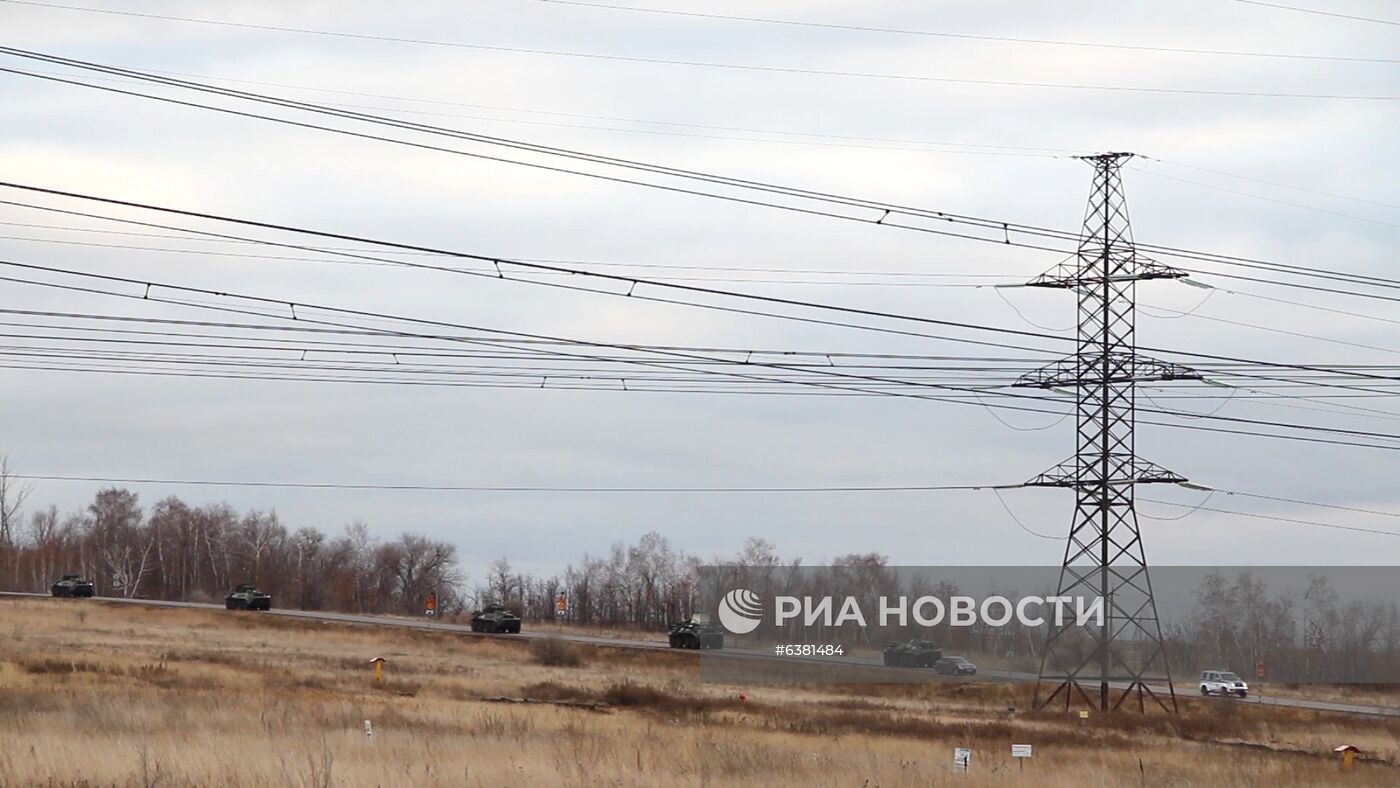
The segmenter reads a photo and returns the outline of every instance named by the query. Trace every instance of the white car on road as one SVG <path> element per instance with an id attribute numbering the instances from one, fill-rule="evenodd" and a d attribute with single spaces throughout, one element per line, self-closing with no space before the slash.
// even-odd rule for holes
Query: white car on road
<path id="1" fill-rule="evenodd" d="M 1222 670 L 1207 670 L 1202 672 L 1200 683 L 1200 691 L 1203 696 L 1218 694 L 1224 696 L 1233 695 L 1244 699 L 1248 693 L 1248 685 L 1233 672 Z"/>

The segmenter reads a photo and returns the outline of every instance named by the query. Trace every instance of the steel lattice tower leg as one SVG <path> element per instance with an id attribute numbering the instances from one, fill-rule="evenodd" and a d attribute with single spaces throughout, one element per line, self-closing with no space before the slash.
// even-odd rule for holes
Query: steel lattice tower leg
<path id="1" fill-rule="evenodd" d="M 1143 712 L 1148 696 L 1169 712 L 1177 709 L 1142 541 L 1134 509 L 1134 487 L 1141 483 L 1181 483 L 1187 479 L 1135 456 L 1135 385 L 1140 382 L 1201 378 L 1196 371 L 1136 355 L 1135 350 L 1135 285 L 1142 280 L 1185 277 L 1185 273 L 1138 256 L 1133 240 L 1119 169 L 1132 153 L 1107 153 L 1083 158 L 1095 167 L 1093 184 L 1076 257 L 1028 283 L 1032 286 L 1066 289 L 1077 293 L 1078 317 L 1076 354 L 1023 376 L 1016 385 L 1075 390 L 1076 450 L 1073 458 L 1028 481 L 1028 485 L 1071 488 L 1077 499 L 1058 584 L 1059 596 L 1103 598 L 1105 614 L 1102 624 L 1051 626 L 1042 658 L 1036 694 L 1036 707 L 1050 706 L 1062 694 L 1067 709 L 1077 696 L 1091 708 L 1106 711 L 1119 708 L 1132 695 Z M 1054 685 L 1042 702 L 1043 687 Z M 1170 703 L 1157 691 L 1164 687 Z"/>

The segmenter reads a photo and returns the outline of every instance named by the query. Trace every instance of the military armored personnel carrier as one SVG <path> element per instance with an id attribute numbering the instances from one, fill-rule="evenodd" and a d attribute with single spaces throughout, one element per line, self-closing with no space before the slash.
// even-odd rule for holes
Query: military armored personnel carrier
<path id="1" fill-rule="evenodd" d="M 78 597 L 89 598 L 94 596 L 94 583 L 83 579 L 82 574 L 67 573 L 51 585 L 51 596 L 56 597 Z"/>
<path id="2" fill-rule="evenodd" d="M 226 596 L 226 609 L 233 610 L 257 610 L 266 611 L 271 609 L 271 595 L 258 590 L 253 584 L 241 584 Z"/>
<path id="3" fill-rule="evenodd" d="M 924 668 L 933 667 L 943 656 L 942 650 L 932 641 L 920 640 L 913 640 L 900 642 L 886 642 L 883 651 L 883 658 L 885 666 L 915 667 Z"/>
<path id="4" fill-rule="evenodd" d="M 471 628 L 473 632 L 498 633 L 519 633 L 521 629 L 521 617 L 502 605 L 489 605 L 483 609 L 473 612 L 471 619 Z"/>
<path id="5" fill-rule="evenodd" d="M 710 622 L 708 616 L 697 614 L 687 620 L 670 624 L 669 632 L 669 647 L 674 648 L 697 649 L 722 649 L 724 642 L 724 632 L 722 628 Z"/>

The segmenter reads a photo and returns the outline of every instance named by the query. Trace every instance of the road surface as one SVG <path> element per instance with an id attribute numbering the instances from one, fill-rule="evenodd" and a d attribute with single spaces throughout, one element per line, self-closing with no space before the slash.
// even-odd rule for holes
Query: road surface
<path id="1" fill-rule="evenodd" d="M 276 609 L 252 614 L 377 627 L 389 627 L 446 632 L 473 637 L 497 637 L 526 640 L 549 637 L 583 645 L 646 650 L 668 650 L 667 642 L 627 639 L 578 634 L 523 631 L 519 634 L 501 635 L 472 632 L 469 625 L 446 623 L 427 618 L 412 618 L 319 611 Z M 1311 699 L 1254 695 L 1244 699 L 1211 698 L 1216 701 L 1381 717 L 1400 717 L 1400 707 L 1344 703 Z M 96 597 L 96 601 L 155 607 L 225 610 L 217 604 L 108 597 Z M 911 670 L 906 668 L 885 668 L 879 658 L 846 657 L 828 659 L 804 657 L 802 662 L 878 668 L 882 670 Z M 718 653 L 730 658 L 772 661 L 781 659 L 790 662 L 790 658 L 777 658 L 770 651 L 730 648 Z M 994 670 L 981 677 L 987 679 L 1034 682 L 1036 674 Z M 13 597 L 51 599 L 49 594 L 20 592 L 0 592 L 0 597 Z M 1166 687 L 1150 687 L 1161 696 L 1166 697 Z M 1179 693 L 1179 697 L 1195 697 L 1194 689 L 1190 694 Z M 931 678 L 928 673 L 920 671 L 920 678 Z M 949 677 L 939 677 L 943 680 L 960 680 Z"/>

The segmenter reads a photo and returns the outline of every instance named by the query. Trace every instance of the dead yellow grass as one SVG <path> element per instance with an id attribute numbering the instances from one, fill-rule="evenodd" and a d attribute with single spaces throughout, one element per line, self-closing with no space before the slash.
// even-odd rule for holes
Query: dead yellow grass
<path id="1" fill-rule="evenodd" d="M 694 654 L 584 648 L 580 667 L 538 665 L 523 642 L 391 629 L 360 628 L 219 611 L 141 609 L 81 601 L 5 600 L 0 609 L 0 785 L 90 786 L 685 785 L 746 786 L 1006 785 L 1107 786 L 1126 784 L 1189 786 L 1326 785 L 1392 785 L 1399 782 L 1396 724 L 1196 702 L 1179 719 L 1094 718 L 1086 727 L 1064 714 L 1006 714 L 1006 706 L 1026 706 L 1025 688 L 1005 685 L 946 684 L 888 687 L 730 687 L 697 683 Z M 1362 745 L 1376 758 L 1344 776 L 1326 750 L 1343 739 Z M 952 747 L 974 748 L 973 774 L 951 774 Z M 1036 756 L 1024 769 L 1008 755 L 1012 741 L 1036 744 Z M 385 687 L 374 688 L 367 659 L 388 658 Z"/>

